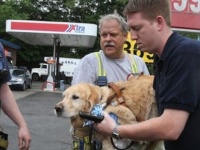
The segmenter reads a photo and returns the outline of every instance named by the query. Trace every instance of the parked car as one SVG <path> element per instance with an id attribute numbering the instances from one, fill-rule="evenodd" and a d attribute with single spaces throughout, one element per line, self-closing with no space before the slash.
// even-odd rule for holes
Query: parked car
<path id="1" fill-rule="evenodd" d="M 8 84 L 12 90 L 14 88 L 19 89 L 24 91 L 27 88 L 31 88 L 32 86 L 32 82 L 31 75 L 30 71 L 26 68 L 22 67 L 24 68 L 10 68 L 9 70 L 12 78 L 11 79 L 8 83 Z"/>

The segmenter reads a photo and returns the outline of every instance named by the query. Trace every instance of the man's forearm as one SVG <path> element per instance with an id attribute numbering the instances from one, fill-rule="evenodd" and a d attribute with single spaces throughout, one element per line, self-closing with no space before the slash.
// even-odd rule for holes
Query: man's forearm
<path id="1" fill-rule="evenodd" d="M 20 111 L 13 94 L 8 85 L 6 84 L 8 83 L 6 83 L 1 86 L 1 105 L 2 109 L 7 116 L 20 128 L 20 127 L 27 126 L 25 121 Z"/>

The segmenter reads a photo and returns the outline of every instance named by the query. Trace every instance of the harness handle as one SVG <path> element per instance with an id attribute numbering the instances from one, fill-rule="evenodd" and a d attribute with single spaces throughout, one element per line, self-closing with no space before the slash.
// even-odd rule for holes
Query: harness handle
<path id="1" fill-rule="evenodd" d="M 115 91 L 117 98 L 117 99 L 119 103 L 123 103 L 124 101 L 123 97 L 122 96 L 121 90 L 119 88 L 115 83 L 112 82 L 108 84 L 108 87 L 113 89 Z"/>

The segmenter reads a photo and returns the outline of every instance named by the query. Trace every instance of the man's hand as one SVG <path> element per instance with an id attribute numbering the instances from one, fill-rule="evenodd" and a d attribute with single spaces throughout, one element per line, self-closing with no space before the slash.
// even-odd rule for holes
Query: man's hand
<path id="1" fill-rule="evenodd" d="M 22 127 L 21 129 L 20 127 L 18 134 L 19 146 L 19 150 L 29 150 L 31 141 L 31 137 L 29 131 L 27 127 Z"/>
<path id="2" fill-rule="evenodd" d="M 116 122 L 111 118 L 107 112 L 103 112 L 104 118 L 104 120 L 103 121 L 99 123 L 95 123 L 94 126 L 95 129 L 99 132 L 108 136 L 112 136 L 112 131 L 114 127 L 116 124 Z"/>

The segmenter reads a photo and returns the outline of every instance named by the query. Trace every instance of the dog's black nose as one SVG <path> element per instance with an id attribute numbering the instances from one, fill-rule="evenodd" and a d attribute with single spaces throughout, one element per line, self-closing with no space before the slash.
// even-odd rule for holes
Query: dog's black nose
<path id="1" fill-rule="evenodd" d="M 61 116 L 63 112 L 63 108 L 59 106 L 55 106 L 56 113 L 59 118 Z"/>

